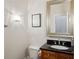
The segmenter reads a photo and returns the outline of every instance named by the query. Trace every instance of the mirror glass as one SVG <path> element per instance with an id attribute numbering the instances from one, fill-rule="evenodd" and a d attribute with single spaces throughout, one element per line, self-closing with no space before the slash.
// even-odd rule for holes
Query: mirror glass
<path id="1" fill-rule="evenodd" d="M 55 35 L 61 36 L 59 35 L 63 36 L 63 35 L 67 36 L 71 36 L 72 38 L 73 34 L 73 20 L 71 16 L 71 10 L 72 12 L 71 8 L 71 4 L 72 2 L 68 0 L 54 0 L 52 1 L 48 1 L 47 4 L 47 18 L 48 22 L 47 20 L 48 24 L 48 35 L 51 36 L 57 36 Z"/>

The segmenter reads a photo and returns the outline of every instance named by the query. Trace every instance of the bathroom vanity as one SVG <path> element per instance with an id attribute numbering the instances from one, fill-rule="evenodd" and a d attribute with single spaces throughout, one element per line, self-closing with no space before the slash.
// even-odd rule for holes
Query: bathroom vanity
<path id="1" fill-rule="evenodd" d="M 73 39 L 74 37 L 74 33 L 73 29 L 74 21 L 73 23 L 74 19 L 73 17 L 74 15 L 74 11 L 73 13 L 74 9 L 74 0 L 51 0 L 47 2 L 47 10 L 46 8 L 47 12 L 46 11 L 47 18 L 46 16 L 47 20 L 47 34 L 50 38 L 51 37 L 61 38 L 59 37 L 64 38 L 69 38 Z M 71 46 L 71 42 L 65 41 L 48 40 L 47 43 L 40 47 L 41 53 L 41 59 L 74 59 L 74 48 L 75 47 Z"/>
<path id="2" fill-rule="evenodd" d="M 45 50 L 41 50 L 41 59 L 73 59 L 73 54 L 65 53 L 52 51 Z"/>
<path id="3" fill-rule="evenodd" d="M 47 43 L 45 44 L 41 47 L 40 46 L 41 54 L 41 59 L 74 59 L 74 51 L 73 46 L 67 46 L 70 48 L 68 49 L 64 50 L 66 49 L 62 50 L 62 48 L 60 49 L 52 48 L 49 46 L 55 45 L 59 45 L 55 43 L 56 44 L 49 44 Z M 69 45 L 69 43 L 67 44 Z"/>

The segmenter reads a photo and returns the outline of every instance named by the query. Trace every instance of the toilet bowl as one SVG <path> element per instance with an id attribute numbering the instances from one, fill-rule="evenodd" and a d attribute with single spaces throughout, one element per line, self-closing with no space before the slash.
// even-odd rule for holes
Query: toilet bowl
<path id="1" fill-rule="evenodd" d="M 30 45 L 29 50 L 30 59 L 39 59 L 38 54 L 39 48 L 37 47 L 31 46 Z"/>

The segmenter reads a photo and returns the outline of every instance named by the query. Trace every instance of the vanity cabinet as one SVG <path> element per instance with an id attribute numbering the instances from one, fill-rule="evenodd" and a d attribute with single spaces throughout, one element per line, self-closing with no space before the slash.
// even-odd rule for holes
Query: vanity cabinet
<path id="1" fill-rule="evenodd" d="M 41 50 L 41 59 L 74 59 L 72 54 L 68 54 L 64 53 L 54 52 L 45 50 Z"/>

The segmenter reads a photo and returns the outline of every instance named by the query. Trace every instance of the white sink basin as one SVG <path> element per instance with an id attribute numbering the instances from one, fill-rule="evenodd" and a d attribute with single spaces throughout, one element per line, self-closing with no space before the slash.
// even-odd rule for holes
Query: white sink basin
<path id="1" fill-rule="evenodd" d="M 61 50 L 65 50 L 70 49 L 68 47 L 59 45 L 53 45 L 49 47 Z"/>

